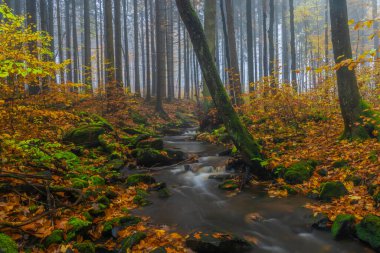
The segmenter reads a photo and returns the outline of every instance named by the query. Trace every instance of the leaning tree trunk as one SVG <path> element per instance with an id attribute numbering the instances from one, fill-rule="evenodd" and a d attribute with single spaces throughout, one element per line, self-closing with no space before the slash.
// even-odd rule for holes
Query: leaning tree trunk
<path id="1" fill-rule="evenodd" d="M 268 177 L 268 172 L 261 165 L 263 158 L 260 145 L 257 142 L 250 134 L 247 129 L 242 123 L 233 107 L 231 102 L 224 88 L 212 56 L 207 43 L 206 37 L 203 30 L 202 25 L 198 17 L 189 0 L 176 0 L 177 6 L 184 24 L 185 24 L 191 39 L 193 46 L 195 52 L 202 70 L 203 76 L 211 94 L 215 105 L 222 118 L 228 132 L 237 148 L 243 155 L 246 160 L 252 167 L 253 173 L 262 178 Z"/>
<path id="2" fill-rule="evenodd" d="M 371 137 L 375 137 L 373 131 L 377 129 L 378 118 L 362 100 L 360 95 L 356 77 L 354 70 L 349 68 L 345 63 L 336 70 L 339 99 L 342 115 L 344 122 L 344 132 L 343 137 L 350 139 L 361 139 Z M 347 60 L 352 59 L 352 53 L 349 28 L 348 23 L 347 4 L 346 0 L 330 0 L 330 9 L 331 29 L 334 58 L 337 65 Z"/>

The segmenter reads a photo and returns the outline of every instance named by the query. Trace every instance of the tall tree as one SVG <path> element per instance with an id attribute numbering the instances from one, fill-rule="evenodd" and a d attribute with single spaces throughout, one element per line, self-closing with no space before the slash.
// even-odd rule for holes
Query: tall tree
<path id="1" fill-rule="evenodd" d="M 282 45 L 282 78 L 284 83 L 289 83 L 289 72 L 290 74 L 289 67 L 289 56 L 288 27 L 288 21 L 287 17 L 288 9 L 288 5 L 287 0 L 282 0 L 282 13 L 281 11 L 282 17 L 281 29 Z"/>
<path id="2" fill-rule="evenodd" d="M 210 49 L 211 53 L 214 57 L 215 59 L 216 43 L 216 4 L 217 6 L 216 0 L 205 0 L 205 5 L 204 10 L 205 14 L 204 23 L 204 28 L 208 45 Z M 207 99 L 210 95 L 210 94 L 208 89 L 207 86 L 203 87 L 203 96 Z M 210 106 L 206 99 L 204 105 L 205 113 L 207 114 L 210 107 Z"/>
<path id="3" fill-rule="evenodd" d="M 166 24 L 165 15 L 165 0 L 156 0 L 155 4 L 156 22 L 156 42 L 157 56 L 156 58 L 157 62 L 156 67 L 157 65 L 157 82 L 156 93 L 157 91 L 156 98 L 156 110 L 160 115 L 165 115 L 162 103 L 162 96 L 163 98 L 162 87 L 166 87 L 166 79 L 165 72 L 166 74 L 165 53 L 165 29 Z"/>
<path id="4" fill-rule="evenodd" d="M 28 25 L 31 26 L 33 31 L 37 31 L 37 1 L 35 0 L 28 0 L 26 4 L 26 8 L 27 18 L 26 20 Z M 37 95 L 40 91 L 40 87 L 38 83 L 30 83 L 32 84 L 28 87 L 30 96 L 31 95 Z M 36 45 L 37 47 L 36 43 L 29 43 L 29 49 L 31 52 L 35 52 L 37 55 Z"/>
<path id="5" fill-rule="evenodd" d="M 84 9 L 83 7 L 84 13 L 84 67 L 84 81 L 89 87 L 92 93 L 92 74 L 91 53 L 91 30 L 90 21 L 91 23 L 90 16 L 90 0 L 84 0 Z"/>
<path id="6" fill-rule="evenodd" d="M 325 7 L 325 21 L 324 25 L 325 37 L 324 45 L 325 49 L 325 63 L 328 64 L 329 60 L 328 53 L 329 55 L 329 12 L 328 14 L 329 6 L 329 0 L 326 0 Z"/>
<path id="7" fill-rule="evenodd" d="M 114 39 L 112 21 L 113 17 L 112 12 L 112 0 L 103 0 L 104 18 L 104 33 L 105 54 L 104 58 L 106 75 L 105 74 L 106 92 L 108 97 L 112 96 L 112 87 L 115 80 L 115 74 L 114 51 L 114 43 L 113 45 Z"/>
<path id="8" fill-rule="evenodd" d="M 150 12 L 148 2 L 147 0 L 144 0 L 145 14 L 145 18 L 146 38 L 146 52 L 147 58 L 147 75 L 146 80 L 147 78 L 146 87 L 146 99 L 148 102 L 151 98 L 151 71 L 150 60 L 151 58 L 150 53 L 150 49 L 149 30 L 149 22 L 152 20 L 149 20 L 149 10 Z"/>
<path id="9" fill-rule="evenodd" d="M 66 45 L 65 43 L 66 51 L 66 60 L 71 60 L 71 33 L 70 14 L 70 6 L 71 0 L 65 0 L 65 25 L 66 37 L 65 35 L 66 41 Z M 72 66 L 71 62 L 70 62 L 67 67 L 66 76 L 65 82 L 67 83 L 72 81 Z"/>
<path id="10" fill-rule="evenodd" d="M 61 2 L 60 0 L 56 0 L 56 5 L 57 23 L 57 32 L 58 48 L 59 62 L 61 62 L 62 63 L 64 59 L 63 46 L 62 26 Z M 61 69 L 59 77 L 60 83 L 63 83 L 64 81 L 64 74 L 63 69 Z M 58 80 L 57 78 L 57 82 L 58 84 Z"/>
<path id="11" fill-rule="evenodd" d="M 123 74 L 122 53 L 122 37 L 121 26 L 121 0 L 114 0 L 114 14 L 115 40 L 115 58 L 116 84 L 118 88 L 122 89 L 123 87 Z"/>
<path id="12" fill-rule="evenodd" d="M 376 56 L 378 59 L 380 55 L 379 48 L 379 36 L 377 35 L 379 26 L 377 18 L 378 18 L 378 13 L 377 0 L 372 0 L 372 17 L 374 21 L 373 26 L 373 31 L 376 36 L 374 36 L 374 47 L 377 51 Z"/>
<path id="13" fill-rule="evenodd" d="M 138 19 L 138 0 L 133 0 L 134 12 L 134 45 L 135 63 L 135 67 L 134 65 L 135 71 L 135 90 L 136 94 L 141 95 L 140 82 L 140 69 L 139 64 L 140 66 L 139 59 L 139 44 Z"/>
<path id="14" fill-rule="evenodd" d="M 337 78 L 337 82 L 339 99 L 342 115 L 344 122 L 344 132 L 343 137 L 351 139 L 352 138 L 364 138 L 373 137 L 373 131 L 378 128 L 377 126 L 378 122 L 373 125 L 372 120 L 376 120 L 376 118 L 362 99 L 360 95 L 356 77 L 355 70 L 348 67 L 347 64 L 343 64 L 336 70 Z M 331 32 L 335 63 L 339 64 L 343 61 L 352 59 L 352 52 L 349 27 L 348 23 L 347 4 L 346 0 L 329 0 L 330 8 Z M 367 123 L 363 122 L 362 116 L 371 117 L 373 118 Z"/>
<path id="15" fill-rule="evenodd" d="M 246 0 L 246 6 L 247 26 L 247 44 L 248 64 L 248 73 L 249 91 L 253 91 L 254 89 L 253 83 L 255 82 L 254 73 L 254 63 L 253 61 L 254 55 L 253 51 L 257 49 L 254 49 L 253 41 L 253 37 L 252 16 L 252 1 L 250 0 Z"/>
<path id="16" fill-rule="evenodd" d="M 266 0 L 262 0 L 262 21 L 263 39 L 263 75 L 264 77 L 268 77 L 269 76 L 268 67 L 268 47 L 267 40 L 268 42 L 267 29 L 267 2 Z"/>
<path id="17" fill-rule="evenodd" d="M 72 20 L 73 46 L 73 60 L 72 58 L 73 64 L 73 74 L 74 80 L 73 78 L 74 83 L 79 83 L 79 60 L 78 49 L 79 51 L 78 43 L 77 24 L 76 12 L 77 8 L 76 4 L 76 0 L 72 0 L 72 6 L 71 4 L 72 10 L 71 9 L 72 15 Z"/>
<path id="18" fill-rule="evenodd" d="M 174 98 L 174 49 L 173 44 L 174 34 L 173 21 L 174 23 L 173 14 L 173 4 L 171 0 L 167 1 L 167 23 L 166 28 L 167 26 L 166 35 L 166 50 L 167 58 L 166 56 L 167 62 L 167 67 L 168 93 L 168 101 L 171 102 Z"/>
<path id="19" fill-rule="evenodd" d="M 241 84 L 241 79 L 240 75 L 238 58 L 236 45 L 236 41 L 234 15 L 234 11 L 233 7 L 232 0 L 225 0 L 226 8 L 226 18 L 227 24 L 228 40 L 230 59 L 230 63 L 231 69 L 229 70 L 229 74 L 230 84 L 232 84 L 233 94 L 233 100 L 235 104 L 242 104 L 242 100 L 241 95 L 242 91 Z"/>
<path id="20" fill-rule="evenodd" d="M 295 35 L 295 31 L 294 12 L 294 4 L 293 0 L 289 0 L 290 23 L 290 27 L 291 39 L 290 43 L 291 45 L 291 77 L 293 89 L 294 88 L 297 92 L 298 88 L 297 82 L 296 67 L 296 54 Z"/>
<path id="21" fill-rule="evenodd" d="M 269 21 L 270 19 L 268 32 L 269 46 L 269 67 L 270 83 L 272 88 L 275 87 L 275 80 L 274 71 L 275 57 L 274 38 L 274 7 L 274 0 L 270 0 L 269 4 L 270 10 L 270 16 Z"/>
<path id="22" fill-rule="evenodd" d="M 129 54 L 128 27 L 128 4 L 127 0 L 123 0 L 123 15 L 124 35 L 124 60 L 125 70 L 124 68 L 125 83 L 126 87 L 130 87 L 131 83 L 130 76 L 130 71 Z"/>
<path id="23" fill-rule="evenodd" d="M 221 116 L 228 132 L 237 148 L 241 151 L 247 162 L 252 165 L 253 172 L 257 175 L 264 177 L 268 175 L 266 170 L 261 167 L 261 162 L 263 158 L 260 152 L 260 147 L 256 140 L 251 136 L 246 128 L 242 123 L 233 107 L 229 98 L 224 88 L 208 46 L 206 38 L 200 21 L 191 5 L 190 0 L 176 0 L 177 6 L 181 15 L 182 19 L 186 26 L 193 44 L 195 52 L 201 67 L 204 78 L 209 89 L 218 112 Z"/>

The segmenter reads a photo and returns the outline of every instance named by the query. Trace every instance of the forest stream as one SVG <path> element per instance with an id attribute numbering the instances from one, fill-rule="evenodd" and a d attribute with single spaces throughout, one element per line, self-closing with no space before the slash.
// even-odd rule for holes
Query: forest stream
<path id="1" fill-rule="evenodd" d="M 153 175 L 157 180 L 166 183 L 172 195 L 166 199 L 161 199 L 154 195 L 150 197 L 154 204 L 135 211 L 139 215 L 150 216 L 153 223 L 168 226 L 172 229 L 185 234 L 200 231 L 209 233 L 220 231 L 231 233 L 254 241 L 257 246 L 252 252 L 263 252 L 294 253 L 298 252 L 319 253 L 323 252 L 358 253 L 375 252 L 357 241 L 335 241 L 329 232 L 312 229 L 312 213 L 303 207 L 310 199 L 300 196 L 296 196 L 285 198 L 270 198 L 265 191 L 265 184 L 259 184 L 236 194 L 227 194 L 218 188 L 219 180 L 211 179 L 217 175 L 222 176 L 226 174 L 225 165 L 229 157 L 219 157 L 218 154 L 225 149 L 221 146 L 205 143 L 194 140 L 195 131 L 189 130 L 180 136 L 169 136 L 164 139 L 165 146 L 169 149 L 180 150 L 188 154 L 196 154 L 199 158 L 195 163 L 160 169 Z"/>

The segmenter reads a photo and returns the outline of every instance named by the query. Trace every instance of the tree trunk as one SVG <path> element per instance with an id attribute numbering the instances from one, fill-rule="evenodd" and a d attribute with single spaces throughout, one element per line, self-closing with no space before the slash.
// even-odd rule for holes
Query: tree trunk
<path id="1" fill-rule="evenodd" d="M 282 78 L 284 83 L 289 83 L 289 72 L 290 74 L 289 67 L 289 55 L 288 34 L 288 18 L 287 20 L 288 7 L 287 0 L 282 0 L 282 28 L 281 26 L 282 34 Z"/>
<path id="2" fill-rule="evenodd" d="M 261 165 L 263 157 L 261 153 L 261 148 L 255 139 L 250 134 L 246 128 L 242 123 L 233 107 L 229 98 L 224 88 L 208 46 L 206 38 L 200 21 L 191 5 L 190 0 L 176 0 L 177 6 L 183 21 L 186 26 L 193 44 L 195 52 L 201 67 L 204 78 L 209 89 L 218 112 L 222 118 L 227 130 L 235 145 L 242 154 L 247 162 L 252 165 L 252 169 L 255 174 L 263 178 L 268 178 L 268 173 Z"/>
<path id="3" fill-rule="evenodd" d="M 205 14 L 204 23 L 204 28 L 208 45 L 210 49 L 212 56 L 215 58 L 216 33 L 216 4 L 217 6 L 216 0 L 205 0 L 205 5 L 204 10 Z M 203 96 L 206 100 L 204 102 L 204 108 L 206 111 L 205 113 L 207 114 L 210 107 L 209 102 L 208 104 L 207 99 L 210 95 L 210 94 L 208 89 L 207 86 L 203 87 Z"/>
<path id="4" fill-rule="evenodd" d="M 123 74 L 122 53 L 122 40 L 121 13 L 121 0 L 114 0 L 114 15 L 115 39 L 115 59 L 116 85 L 118 90 L 119 88 L 121 93 L 124 86 L 123 83 Z"/>
<path id="5" fill-rule="evenodd" d="M 125 86 L 130 88 L 131 84 L 130 75 L 130 71 L 129 54 L 129 50 L 128 31 L 128 21 L 127 23 L 128 18 L 127 0 L 123 0 L 123 11 L 124 35 L 124 45 L 125 43 L 124 50 L 124 61 L 125 67 L 124 71 L 125 79 L 124 77 L 125 82 Z"/>
<path id="6" fill-rule="evenodd" d="M 295 37 L 295 33 L 294 14 L 294 7 L 293 0 L 289 0 L 290 23 L 291 41 L 291 75 L 292 85 L 295 91 L 299 90 L 298 89 L 297 81 L 296 68 L 296 54 Z"/>
<path id="7" fill-rule="evenodd" d="M 379 27 L 377 17 L 378 19 L 378 11 L 377 4 L 377 0 L 372 0 L 372 17 L 374 21 L 373 26 L 373 33 L 377 36 L 374 36 L 374 47 L 377 51 L 376 52 L 376 58 L 379 58 L 380 53 L 379 50 L 379 37 L 377 33 L 378 33 L 378 29 Z"/>
<path id="8" fill-rule="evenodd" d="M 252 7 L 251 0 L 246 0 L 246 5 L 247 25 L 247 44 L 248 64 L 248 76 L 249 90 L 251 93 L 254 89 L 254 84 L 255 80 L 254 75 L 254 61 L 253 59 L 254 55 L 253 50 L 257 50 L 254 48 L 253 41 L 253 36 L 252 31 L 253 33 L 252 20 Z"/>
<path id="9" fill-rule="evenodd" d="M 114 52 L 114 48 L 113 41 L 114 41 L 112 21 L 113 17 L 112 12 L 112 0 L 103 0 L 104 8 L 104 34 L 105 54 L 104 58 L 105 66 L 105 85 L 107 85 L 106 90 L 107 98 L 111 98 L 113 94 L 113 83 L 115 80 L 115 73 Z"/>
<path id="10" fill-rule="evenodd" d="M 274 69 L 275 57 L 274 38 L 274 0 L 270 0 L 270 19 L 268 32 L 269 44 L 269 66 L 270 84 L 273 89 L 275 86 L 275 76 Z"/>
<path id="11" fill-rule="evenodd" d="M 134 11 L 134 45 L 135 63 L 135 67 L 134 65 L 135 71 L 135 93 L 139 96 L 141 96 L 140 81 L 139 54 L 139 43 L 138 20 L 138 5 L 137 1 L 139 0 L 135 0 L 133 1 Z"/>
<path id="12" fill-rule="evenodd" d="M 72 23 L 73 43 L 73 60 L 72 58 L 73 64 L 73 70 L 74 80 L 73 78 L 74 83 L 79 83 L 79 62 L 78 51 L 79 49 L 78 44 L 77 25 L 78 20 L 76 18 L 76 11 L 77 7 L 76 4 L 76 0 L 72 0 L 72 6 L 71 4 L 72 10 Z"/>
<path id="13" fill-rule="evenodd" d="M 90 0 L 84 0 L 84 53 L 84 83 L 89 87 L 87 87 L 90 92 L 93 93 L 92 82 L 92 72 L 91 51 L 91 28 L 90 21 L 91 23 L 90 14 Z"/>
<path id="14" fill-rule="evenodd" d="M 182 75 L 182 52 L 181 48 L 182 46 L 181 39 L 182 41 L 181 30 L 181 20 L 179 14 L 178 15 L 178 28 L 177 26 L 178 32 L 178 99 L 181 99 L 181 92 L 182 92 L 181 88 L 182 84 L 181 85 Z"/>
<path id="15" fill-rule="evenodd" d="M 344 122 L 344 132 L 343 137 L 349 139 L 374 137 L 372 132 L 377 129 L 378 119 L 374 114 L 362 100 L 359 91 L 355 71 L 346 65 L 339 67 L 336 72 L 337 78 L 338 92 L 341 110 Z M 332 40 L 335 62 L 338 64 L 348 59 L 352 59 L 352 53 L 349 28 L 348 23 L 347 4 L 346 0 L 329 0 L 330 4 L 330 15 Z M 370 119 L 368 123 L 363 123 L 363 115 L 366 119 Z M 373 120 L 377 121 L 374 125 L 372 122 Z"/>
<path id="16" fill-rule="evenodd" d="M 229 69 L 229 78 L 232 85 L 233 93 L 233 100 L 236 105 L 241 105 L 243 102 L 241 96 L 241 80 L 239 68 L 238 58 L 236 45 L 236 41 L 234 15 L 234 11 L 232 3 L 232 0 L 225 0 L 226 8 L 226 19 L 227 23 L 228 41 L 230 57 L 230 63 L 231 69 Z"/>
<path id="17" fill-rule="evenodd" d="M 63 45 L 62 26 L 61 7 L 61 2 L 60 0 L 56 0 L 56 5 L 57 23 L 57 27 L 58 45 L 59 61 L 61 64 L 64 60 Z M 64 83 L 64 70 L 62 69 L 60 70 L 59 79 L 60 83 Z M 58 80 L 57 78 L 57 82 L 58 84 Z"/>
<path id="18" fill-rule="evenodd" d="M 162 87 L 166 86 L 166 74 L 165 51 L 165 29 L 166 31 L 165 8 L 166 4 L 165 3 L 166 0 L 156 0 L 155 4 L 156 22 L 156 42 L 157 56 L 156 58 L 157 62 L 156 67 L 157 65 L 157 82 L 156 93 L 157 91 L 156 98 L 156 110 L 160 115 L 165 114 L 162 104 Z"/>
<path id="19" fill-rule="evenodd" d="M 147 78 L 146 87 L 146 100 L 149 101 L 150 101 L 151 97 L 151 76 L 150 53 L 150 49 L 149 30 L 149 21 L 149 10 L 148 1 L 146 0 L 144 0 L 145 14 L 145 18 L 146 38 L 146 52 L 147 58 L 146 56 L 147 62 L 147 73 L 146 80 Z"/>
<path id="20" fill-rule="evenodd" d="M 173 21 L 174 23 L 173 16 L 173 4 L 171 0 L 167 1 L 167 21 L 166 42 L 167 48 L 166 52 L 167 56 L 167 69 L 168 93 L 168 102 L 172 102 L 174 98 L 174 49 L 173 44 L 174 34 Z"/>
<path id="21" fill-rule="evenodd" d="M 27 18 L 26 20 L 28 25 L 31 26 L 33 31 L 36 31 L 37 19 L 37 4 L 36 0 L 28 0 L 26 4 L 26 8 Z M 28 88 L 29 90 L 29 94 L 32 95 L 36 95 L 40 93 L 40 87 L 38 83 L 37 82 L 33 82 Z M 30 52 L 35 51 L 36 45 L 36 43 L 29 43 L 29 48 Z"/>

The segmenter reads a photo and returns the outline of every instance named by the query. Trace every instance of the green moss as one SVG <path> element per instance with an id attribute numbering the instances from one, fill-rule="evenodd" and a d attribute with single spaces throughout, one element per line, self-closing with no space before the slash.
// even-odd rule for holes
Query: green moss
<path id="1" fill-rule="evenodd" d="M 150 195 L 147 192 L 141 189 L 137 189 L 137 193 L 133 200 L 134 203 L 140 206 L 146 206 L 151 204 L 151 201 L 150 201 L 146 198 Z"/>
<path id="2" fill-rule="evenodd" d="M 126 182 L 125 182 L 127 186 L 135 186 L 139 184 L 139 183 L 152 184 L 156 182 L 154 178 L 152 176 L 145 174 L 134 174 L 127 177 Z"/>
<path id="3" fill-rule="evenodd" d="M 92 224 L 93 223 L 89 221 L 85 221 L 79 218 L 75 217 L 71 217 L 68 222 L 68 223 L 71 227 L 70 231 L 78 232 L 84 229 L 85 229 L 89 228 Z"/>
<path id="4" fill-rule="evenodd" d="M 90 181 L 92 185 L 96 186 L 100 186 L 105 185 L 105 179 L 99 176 L 92 176 L 91 178 L 90 176 Z"/>
<path id="5" fill-rule="evenodd" d="M 121 170 L 124 166 L 125 162 L 123 160 L 119 159 L 114 159 L 110 161 L 105 164 L 104 167 L 108 170 L 117 171 Z"/>
<path id="6" fill-rule="evenodd" d="M 77 145 L 89 147 L 96 147 L 100 145 L 99 138 L 98 140 L 99 135 L 103 134 L 106 130 L 103 126 L 96 124 L 91 124 L 83 126 L 74 129 L 65 134 L 63 141 L 67 142 L 71 142 Z"/>
<path id="7" fill-rule="evenodd" d="M 74 244 L 74 248 L 78 250 L 79 253 L 95 253 L 95 244 L 90 241 L 85 241 L 81 243 L 76 243 Z"/>
<path id="8" fill-rule="evenodd" d="M 239 188 L 238 184 L 233 180 L 227 180 L 222 183 L 220 184 L 219 185 L 218 187 L 223 190 L 231 191 L 235 190 Z"/>
<path id="9" fill-rule="evenodd" d="M 71 178 L 70 180 L 72 184 L 72 187 L 75 188 L 80 189 L 87 188 L 89 185 L 90 184 L 86 181 L 79 178 Z"/>
<path id="10" fill-rule="evenodd" d="M 136 158 L 137 162 L 138 165 L 147 167 L 167 165 L 170 161 L 169 157 L 160 151 L 155 149 L 146 148 L 142 149 L 140 148 L 136 148 L 138 149 L 133 150 L 132 155 Z"/>
<path id="11" fill-rule="evenodd" d="M 331 231 L 334 238 L 335 239 L 340 239 L 351 235 L 353 231 L 354 221 L 355 223 L 355 218 L 353 215 L 341 214 L 337 216 L 332 226 Z"/>
<path id="12" fill-rule="evenodd" d="M 138 217 L 134 216 L 127 216 L 123 217 L 120 217 L 114 218 L 108 221 L 104 222 L 103 229 L 103 233 L 109 233 L 114 227 L 121 226 L 125 228 L 126 227 L 138 224 L 142 220 Z"/>
<path id="13" fill-rule="evenodd" d="M 109 198 L 108 198 L 105 196 L 101 196 L 97 199 L 97 203 L 104 204 L 102 205 L 108 206 L 110 205 L 110 201 Z"/>
<path id="14" fill-rule="evenodd" d="M 287 183 L 292 184 L 298 184 L 302 183 L 307 180 L 311 177 L 317 165 L 317 162 L 312 160 L 308 160 L 304 161 L 301 161 L 292 165 L 292 166 L 287 169 L 284 175 L 284 178 Z"/>
<path id="15" fill-rule="evenodd" d="M 282 186 L 282 189 L 288 191 L 286 192 L 290 195 L 296 195 L 297 193 L 297 191 L 293 188 L 287 185 L 283 185 L 285 186 Z"/>
<path id="16" fill-rule="evenodd" d="M 54 230 L 45 240 L 45 246 L 48 247 L 52 244 L 61 244 L 59 243 L 63 242 L 63 238 L 64 234 L 63 230 Z"/>
<path id="17" fill-rule="evenodd" d="M 130 112 L 130 116 L 133 122 L 137 124 L 146 125 L 148 122 L 147 118 L 143 116 L 139 113 L 135 111 L 131 111 L 133 112 Z"/>
<path id="18" fill-rule="evenodd" d="M 335 168 L 341 168 L 349 166 L 349 162 L 346 160 L 342 160 L 344 159 L 336 161 L 331 165 Z"/>
<path id="19" fill-rule="evenodd" d="M 150 139 L 143 140 L 137 143 L 136 147 L 139 148 L 147 148 L 159 150 L 162 150 L 164 145 L 163 140 L 159 138 L 148 138 Z"/>
<path id="20" fill-rule="evenodd" d="M 93 218 L 90 213 L 86 211 L 86 212 L 83 213 L 83 215 L 86 219 L 88 221 L 92 222 L 93 220 Z"/>
<path id="21" fill-rule="evenodd" d="M 135 232 L 135 233 L 128 237 L 123 240 L 122 243 L 121 252 L 125 252 L 129 249 L 130 249 L 134 246 L 140 243 L 140 241 L 146 238 L 146 234 L 142 232 Z"/>
<path id="22" fill-rule="evenodd" d="M 364 218 L 360 223 L 356 225 L 356 233 L 359 239 L 370 244 L 376 251 L 380 251 L 380 217 L 373 215 L 368 215 L 364 217 Z"/>
<path id="23" fill-rule="evenodd" d="M 343 196 L 348 194 L 348 192 L 346 188 L 342 182 L 336 181 L 334 182 L 328 182 L 321 184 L 321 190 L 319 196 L 320 199 L 326 201 L 330 201 L 335 198 L 339 198 Z"/>
<path id="24" fill-rule="evenodd" d="M 9 253 L 18 253 L 18 247 L 15 241 L 12 240 L 12 238 L 5 234 L 1 233 L 0 234 L 0 252 Z"/>

